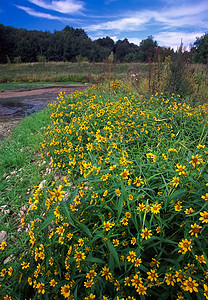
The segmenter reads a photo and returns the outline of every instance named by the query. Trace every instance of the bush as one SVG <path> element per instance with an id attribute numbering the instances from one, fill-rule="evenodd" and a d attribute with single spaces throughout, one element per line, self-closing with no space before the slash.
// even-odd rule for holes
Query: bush
<path id="1" fill-rule="evenodd" d="M 40 62 L 46 62 L 46 56 L 42 55 L 38 55 L 37 57 L 37 61 Z"/>
<path id="2" fill-rule="evenodd" d="M 21 60 L 21 56 L 16 56 L 18 57 L 14 57 L 14 63 L 21 63 L 22 61 Z"/>
<path id="3" fill-rule="evenodd" d="M 42 152 L 51 158 L 52 166 L 60 170 L 60 177 L 55 181 L 42 184 L 34 190 L 27 212 L 21 219 L 23 229 L 28 230 L 29 245 L 21 252 L 13 252 L 10 244 L 1 244 L 1 262 L 3 267 L 1 271 L 2 291 L 0 296 L 15 299 L 66 299 L 145 299 L 148 294 L 153 299 L 208 299 L 207 239 L 208 229 L 208 178 L 207 167 L 208 159 L 207 128 L 208 122 L 206 105 L 194 109 L 182 101 L 178 95 L 155 94 L 148 98 L 144 98 L 135 94 L 116 80 L 109 90 L 102 86 L 94 87 L 66 96 L 60 93 L 58 103 L 53 105 L 51 117 L 53 124 L 47 128 L 45 141 L 42 145 Z M 9 262 L 2 264 L 11 253 Z"/>
<path id="4" fill-rule="evenodd" d="M 76 58 L 76 62 L 81 63 L 88 63 L 88 58 L 86 57 L 80 56 L 82 55 L 77 55 Z"/>

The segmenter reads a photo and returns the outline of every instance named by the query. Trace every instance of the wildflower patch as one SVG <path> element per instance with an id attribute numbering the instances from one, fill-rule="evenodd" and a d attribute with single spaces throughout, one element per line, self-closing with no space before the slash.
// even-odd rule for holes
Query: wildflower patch
<path id="1" fill-rule="evenodd" d="M 20 259 L 15 258 L 4 265 L 0 271 L 1 297 L 5 299 L 82 299 L 123 300 L 146 299 L 147 295 L 154 299 L 208 299 L 208 277 L 207 260 L 208 246 L 207 242 L 208 230 L 208 143 L 207 139 L 208 121 L 206 105 L 194 108 L 182 101 L 178 95 L 155 94 L 147 98 L 135 94 L 120 82 L 113 82 L 110 91 L 101 86 L 89 88 L 83 92 L 77 92 L 67 96 L 61 93 L 58 102 L 52 105 L 53 109 L 51 116 L 52 124 L 47 127 L 45 141 L 42 145 L 42 153 L 50 159 L 53 167 L 59 169 L 63 176 L 59 182 L 51 182 L 34 190 L 33 197 L 29 199 L 27 214 L 21 225 L 28 228 L 28 247 L 22 251 Z M 10 246 L 9 242 L 0 245 L 2 264 L 5 259 Z"/>

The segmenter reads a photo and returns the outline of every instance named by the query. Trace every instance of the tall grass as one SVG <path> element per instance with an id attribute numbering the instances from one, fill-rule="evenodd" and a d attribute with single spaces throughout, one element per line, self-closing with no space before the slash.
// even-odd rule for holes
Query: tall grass
<path id="1" fill-rule="evenodd" d="M 207 103 L 208 99 L 208 69 L 206 65 L 193 64 L 189 64 L 184 62 L 180 59 L 173 61 L 167 58 L 165 62 L 161 64 L 160 62 L 155 63 L 151 63 L 147 65 L 148 70 L 145 74 L 140 70 L 139 65 L 135 65 L 135 69 L 131 70 L 127 78 L 128 82 L 131 82 L 132 86 L 141 94 L 160 92 L 173 93 L 177 93 L 184 97 L 186 97 L 190 104 L 196 105 L 202 103 Z"/>

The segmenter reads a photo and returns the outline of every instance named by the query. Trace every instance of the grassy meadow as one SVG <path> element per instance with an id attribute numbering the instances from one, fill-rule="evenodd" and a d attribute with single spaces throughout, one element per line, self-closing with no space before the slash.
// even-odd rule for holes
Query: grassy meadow
<path id="1" fill-rule="evenodd" d="M 208 170 L 208 104 L 192 106 L 178 94 L 161 92 L 143 95 L 138 92 L 138 86 L 126 81 L 115 80 L 89 87 L 85 90 L 68 95 L 59 94 L 59 101 L 48 106 L 45 110 L 26 118 L 1 145 L 0 154 L 0 195 L 1 233 L 3 237 L 0 243 L 0 298 L 5 300 L 34 299 L 115 300 L 162 299 L 208 299 Z"/>
<path id="2" fill-rule="evenodd" d="M 0 65 L 0 70 L 1 74 L 0 83 L 11 83 L 28 82 L 32 83 L 37 82 L 66 82 L 70 81 L 77 82 L 82 82 L 101 81 L 109 72 L 109 66 L 113 75 L 119 78 L 124 77 L 128 72 L 134 68 L 134 64 L 114 64 L 110 65 L 106 63 L 81 63 L 59 62 L 49 62 L 47 63 L 38 63 L 16 64 L 12 64 Z M 141 64 L 140 69 L 141 67 L 142 72 L 147 72 L 147 65 Z"/>
<path id="3" fill-rule="evenodd" d="M 4 91 L 11 90 L 26 90 L 37 89 L 48 88 L 57 86 L 61 86 L 72 85 L 74 86 L 82 84 L 82 83 L 70 81 L 66 81 L 68 82 L 14 82 L 0 83 L 0 92 L 3 93 Z"/>
<path id="4" fill-rule="evenodd" d="M 122 80 L 131 85 L 141 94 L 160 92 L 178 93 L 183 96 L 188 98 L 186 100 L 193 104 L 203 103 L 207 101 L 208 95 L 208 86 L 207 82 L 208 76 L 208 70 L 206 65 L 192 64 L 186 64 L 182 61 L 172 61 L 168 59 L 163 63 L 158 62 L 154 63 L 112 63 L 108 62 L 104 63 L 81 63 L 59 62 L 36 63 L 14 64 L 10 64 L 0 65 L 0 91 L 11 89 L 26 88 L 26 89 L 52 86 L 53 85 L 83 83 L 99 84 L 108 81 L 118 79 Z"/>

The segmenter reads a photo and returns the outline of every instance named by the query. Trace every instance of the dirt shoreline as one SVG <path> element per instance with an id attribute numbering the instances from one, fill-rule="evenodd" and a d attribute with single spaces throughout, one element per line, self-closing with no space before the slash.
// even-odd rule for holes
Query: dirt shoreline
<path id="1" fill-rule="evenodd" d="M 86 88 L 86 86 L 82 85 L 63 86 L 60 85 L 60 86 L 47 87 L 35 89 L 21 89 L 9 90 L 5 90 L 5 91 L 0 93 L 0 99 L 3 99 L 15 97 L 24 97 L 36 95 L 49 94 L 56 94 L 58 95 L 61 91 L 66 93 L 70 93 L 75 91 L 78 90 L 82 90 Z"/>
<path id="2" fill-rule="evenodd" d="M 26 90 L 27 89 L 21 90 L 7 90 L 1 93 L 0 94 L 0 101 L 1 99 L 14 98 L 22 97 L 35 96 L 40 96 L 46 94 L 50 94 L 56 96 L 61 92 L 68 94 L 78 91 L 84 90 L 87 87 L 83 85 L 75 85 L 71 86 L 56 86 L 43 88 Z M 1 117 L 0 120 L 0 142 L 1 142 L 11 134 L 12 129 L 14 129 L 23 119 L 24 118 L 19 118 Z"/>

